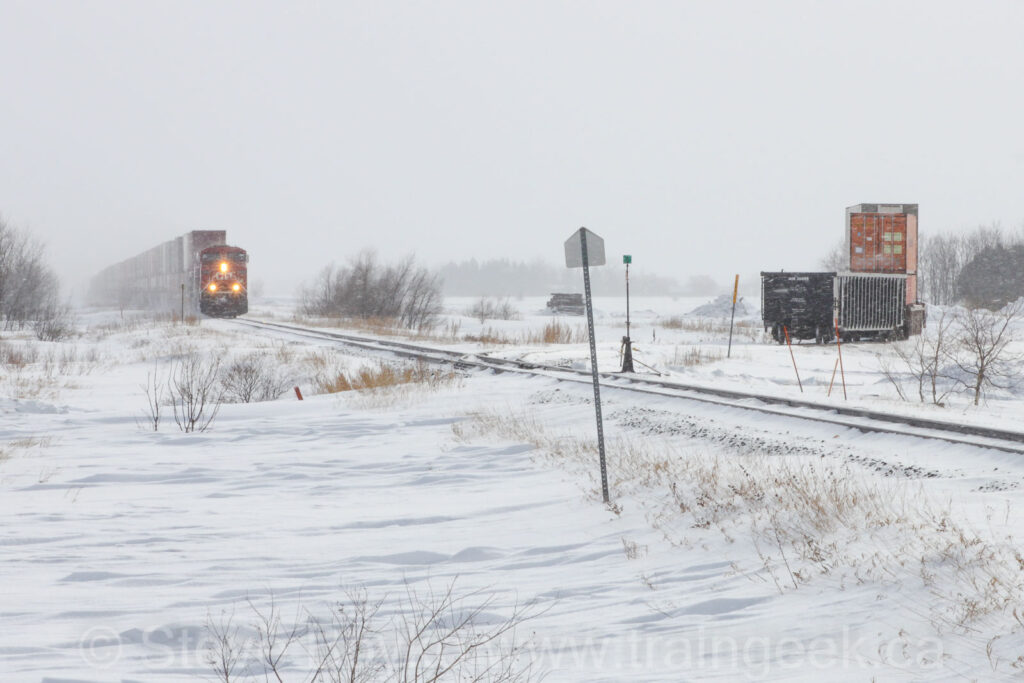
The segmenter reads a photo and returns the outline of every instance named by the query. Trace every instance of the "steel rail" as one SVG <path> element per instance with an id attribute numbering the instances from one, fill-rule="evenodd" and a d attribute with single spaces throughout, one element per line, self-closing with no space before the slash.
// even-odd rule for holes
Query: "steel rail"
<path id="1" fill-rule="evenodd" d="M 1024 433 L 969 424 L 951 422 L 845 406 L 838 406 L 799 399 L 683 383 L 618 373 L 601 372 L 602 385 L 609 388 L 688 400 L 851 428 L 866 432 L 885 433 L 940 440 L 952 443 L 1024 454 Z M 482 354 L 472 354 L 419 344 L 322 330 L 274 322 L 245 318 L 232 321 L 238 324 L 265 330 L 274 330 L 292 335 L 339 343 L 377 353 L 388 353 L 399 357 L 451 365 L 458 369 L 477 369 L 545 376 L 563 381 L 582 383 L 590 381 L 590 371 L 511 359 L 495 358 Z M 997 443 L 970 440 L 953 435 L 980 437 Z M 819 414 L 781 410 L 779 406 L 814 412 Z"/>

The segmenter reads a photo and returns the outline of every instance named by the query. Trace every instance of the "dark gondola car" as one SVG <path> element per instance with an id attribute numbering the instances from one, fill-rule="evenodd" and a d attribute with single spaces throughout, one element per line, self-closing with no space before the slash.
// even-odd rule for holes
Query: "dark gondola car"
<path id="1" fill-rule="evenodd" d="M 762 315 L 766 330 L 771 332 L 773 339 L 780 344 L 785 342 L 785 332 L 792 339 L 815 339 L 819 344 L 833 339 L 834 297 L 835 272 L 762 272 Z"/>

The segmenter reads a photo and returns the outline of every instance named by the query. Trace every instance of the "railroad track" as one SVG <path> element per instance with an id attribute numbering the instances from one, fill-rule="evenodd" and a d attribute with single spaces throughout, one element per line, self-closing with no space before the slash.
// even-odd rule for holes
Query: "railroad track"
<path id="1" fill-rule="evenodd" d="M 851 428 L 864 432 L 894 434 L 938 440 L 958 444 L 1024 454 L 1024 433 L 969 424 L 957 423 L 763 394 L 681 383 L 668 380 L 601 371 L 599 375 L 603 388 L 663 396 Z M 472 369 L 543 376 L 561 381 L 591 384 L 591 371 L 535 363 L 513 359 L 496 358 L 483 354 L 471 354 L 425 345 L 322 330 L 255 319 L 235 319 L 234 324 L 295 337 L 330 342 L 370 352 L 468 370 Z"/>

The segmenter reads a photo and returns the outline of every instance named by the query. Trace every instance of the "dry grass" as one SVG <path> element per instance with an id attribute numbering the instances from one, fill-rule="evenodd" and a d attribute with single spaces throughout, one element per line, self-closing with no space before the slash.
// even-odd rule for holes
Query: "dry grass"
<path id="1" fill-rule="evenodd" d="M 415 384 L 438 388 L 451 383 L 461 376 L 453 371 L 433 369 L 423 363 L 400 366 L 381 362 L 375 365 L 364 367 L 353 373 L 338 373 L 331 377 L 323 377 L 316 384 L 317 393 L 335 393 L 351 391 L 380 390 L 403 385 Z"/>
<path id="2" fill-rule="evenodd" d="M 530 331 L 525 337 L 525 344 L 564 344 L 583 343 L 587 342 L 587 332 L 582 326 L 572 327 L 558 320 L 553 320 L 545 325 L 538 335 Z"/>
<path id="3" fill-rule="evenodd" d="M 181 326 L 181 318 L 180 313 L 166 312 L 142 312 L 137 311 L 122 315 L 120 320 L 89 326 L 84 333 L 91 338 L 102 339 L 118 334 L 132 332 L 157 326 Z M 201 318 L 193 314 L 187 314 L 184 320 L 184 327 L 198 327 L 201 323 Z"/>
<path id="4" fill-rule="evenodd" d="M 659 325 L 664 328 L 725 338 L 729 336 L 730 320 L 714 318 L 673 316 L 659 321 Z M 748 320 L 735 320 L 733 327 L 733 336 L 754 342 L 764 341 L 764 332 L 762 324 L 756 321 Z"/>
<path id="5" fill-rule="evenodd" d="M 456 321 L 447 321 L 444 325 L 414 330 L 403 329 L 397 321 L 388 319 L 314 318 L 296 315 L 292 319 L 294 323 L 312 327 L 331 328 L 342 327 L 383 337 L 395 337 L 420 341 L 443 343 L 473 342 L 491 346 L 502 346 L 587 343 L 587 330 L 581 325 L 573 327 L 559 320 L 553 320 L 540 328 L 516 333 L 501 331 L 488 327 L 477 333 L 461 334 L 461 324 Z"/>
<path id="6" fill-rule="evenodd" d="M 691 367 L 708 364 L 725 359 L 725 354 L 719 349 L 703 349 L 699 346 L 683 346 L 677 345 L 674 350 L 673 357 L 669 364 L 671 367 Z"/>
<path id="7" fill-rule="evenodd" d="M 0 448 L 0 464 L 11 458 L 18 451 L 24 451 L 33 448 L 48 448 L 54 441 L 53 437 L 43 437 L 29 436 L 11 440 Z"/>
<path id="8" fill-rule="evenodd" d="M 846 585 L 916 586 L 934 596 L 925 609 L 936 631 L 986 639 L 993 666 L 1024 666 L 1024 659 L 1011 650 L 1024 630 L 1024 555 L 1013 538 L 978 534 L 956 519 L 949 505 L 933 502 L 914 483 L 875 479 L 859 470 L 818 458 L 715 454 L 677 450 L 667 441 L 610 439 L 607 444 L 610 485 L 614 496 L 645 508 L 650 523 L 672 544 L 686 547 L 707 542 L 708 534 L 721 534 L 728 545 L 744 546 L 758 562 L 736 570 L 758 582 L 770 581 L 782 594 L 819 581 L 830 582 L 834 589 L 843 590 Z M 593 439 L 550 430 L 533 413 L 482 412 L 452 426 L 455 438 L 465 441 L 485 437 L 532 444 L 541 458 L 574 470 L 589 481 L 588 491 L 595 503 L 602 498 L 596 472 L 597 448 Z M 640 547 L 623 540 L 626 557 L 640 556 Z"/>
<path id="9" fill-rule="evenodd" d="M 573 344 L 584 343 L 588 341 L 586 329 L 581 326 L 571 327 L 567 324 L 558 320 L 554 320 L 547 323 L 539 330 L 528 330 L 519 334 L 511 334 L 500 332 L 487 328 L 477 335 L 464 335 L 461 340 L 480 343 L 486 345 L 504 345 L 508 346 L 527 345 Z"/>

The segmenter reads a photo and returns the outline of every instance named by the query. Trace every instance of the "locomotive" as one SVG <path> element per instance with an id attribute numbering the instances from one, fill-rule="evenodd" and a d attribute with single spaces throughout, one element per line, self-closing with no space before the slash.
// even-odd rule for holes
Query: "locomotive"
<path id="1" fill-rule="evenodd" d="M 93 304 L 187 313 L 200 313 L 213 317 L 234 317 L 248 312 L 248 253 L 240 247 L 228 245 L 225 230 L 196 230 L 154 247 L 134 257 L 108 267 L 95 276 L 90 285 L 88 299 Z"/>
<path id="2" fill-rule="evenodd" d="M 208 247 L 200 252 L 199 261 L 200 265 L 199 280 L 199 309 L 201 313 L 213 317 L 234 317 L 244 314 L 248 311 L 247 291 L 247 269 L 248 255 L 245 250 L 238 247 L 224 245 Z"/>

